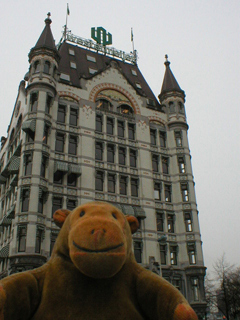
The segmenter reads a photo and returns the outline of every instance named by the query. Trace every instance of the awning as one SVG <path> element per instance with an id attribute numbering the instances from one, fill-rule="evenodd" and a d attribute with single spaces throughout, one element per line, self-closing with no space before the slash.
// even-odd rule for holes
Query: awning
<path id="1" fill-rule="evenodd" d="M 0 175 L 0 184 L 4 184 L 6 182 L 7 178 L 3 177 L 5 176 Z"/>
<path id="2" fill-rule="evenodd" d="M 10 173 L 12 174 L 16 173 L 14 174 L 18 173 L 20 165 L 20 157 L 14 156 L 13 156 L 10 161 L 10 163 L 8 167 L 9 174 Z"/>
<path id="3" fill-rule="evenodd" d="M 28 120 L 24 122 L 23 122 L 22 126 L 22 130 L 27 133 L 29 133 L 30 130 L 33 134 L 35 132 L 36 124 L 36 120 L 34 119 L 35 120 L 31 119 L 33 120 Z"/>
<path id="4" fill-rule="evenodd" d="M 48 192 L 48 188 L 46 187 L 42 186 L 40 187 L 39 188 L 39 198 L 42 198 L 43 194 L 46 194 Z"/>
<path id="5" fill-rule="evenodd" d="M 0 254 L 0 258 L 7 258 L 9 255 L 9 244 L 6 245 L 6 246 L 1 249 Z"/>
<path id="6" fill-rule="evenodd" d="M 138 218 L 144 219 L 146 218 L 146 214 L 144 210 L 140 207 L 135 206 L 133 207 L 135 214 L 135 216 Z"/>
<path id="7" fill-rule="evenodd" d="M 4 216 L 2 220 L 0 221 L 0 225 L 4 226 L 8 226 L 11 225 L 12 221 L 13 220 L 6 217 L 8 216 Z"/>
<path id="8" fill-rule="evenodd" d="M 59 161 L 55 161 L 54 169 L 54 173 L 58 171 L 67 172 L 68 172 L 68 163 Z"/>
<path id="9" fill-rule="evenodd" d="M 72 173 L 73 173 L 79 176 L 81 175 L 81 166 L 79 165 L 73 164 L 69 164 L 69 174 Z"/>

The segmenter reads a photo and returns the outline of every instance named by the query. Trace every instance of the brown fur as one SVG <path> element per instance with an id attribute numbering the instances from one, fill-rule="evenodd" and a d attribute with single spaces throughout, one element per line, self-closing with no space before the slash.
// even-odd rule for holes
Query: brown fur
<path id="1" fill-rule="evenodd" d="M 138 229 L 138 220 L 133 216 L 126 217 L 115 207 L 109 204 L 101 202 L 96 202 L 82 205 L 71 212 L 67 210 L 58 210 L 54 215 L 54 219 L 58 226 L 62 227 L 53 250 L 52 256 L 48 263 L 37 269 L 10 276 L 0 281 L 0 320 L 121 320 L 141 320 L 145 319 L 158 320 L 197 320 L 197 316 L 180 293 L 165 280 L 140 266 L 136 263 L 132 249 L 132 234 Z"/>

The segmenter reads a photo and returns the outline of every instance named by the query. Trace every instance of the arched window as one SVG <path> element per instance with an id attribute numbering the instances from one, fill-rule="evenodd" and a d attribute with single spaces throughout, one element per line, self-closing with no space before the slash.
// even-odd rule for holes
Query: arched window
<path id="1" fill-rule="evenodd" d="M 35 60 L 34 67 L 34 73 L 39 73 L 40 71 L 40 63 L 38 59 L 36 62 Z"/>
<path id="2" fill-rule="evenodd" d="M 169 103 L 170 113 L 175 113 L 175 106 L 174 102 L 170 101 Z"/>
<path id="3" fill-rule="evenodd" d="M 17 131 L 20 127 L 22 122 L 22 114 L 21 114 L 18 119 L 17 126 Z"/>
<path id="4" fill-rule="evenodd" d="M 134 113 L 132 107 L 128 106 L 130 105 L 122 104 L 124 105 L 120 105 L 117 109 L 119 113 L 128 115 L 132 115 Z"/>
<path id="5" fill-rule="evenodd" d="M 49 61 L 45 61 L 44 66 L 43 72 L 47 74 L 51 73 L 50 72 L 50 62 Z"/>
<path id="6" fill-rule="evenodd" d="M 97 109 L 104 110 L 111 111 L 113 110 L 113 106 L 112 106 L 111 102 L 107 101 L 109 100 L 103 99 L 99 99 L 97 102 Z"/>
<path id="7" fill-rule="evenodd" d="M 12 143 L 14 137 L 15 131 L 16 130 L 12 129 L 10 137 L 9 143 Z"/>
<path id="8" fill-rule="evenodd" d="M 182 103 L 180 102 L 178 103 L 179 107 L 179 113 L 184 114 L 184 107 Z"/>

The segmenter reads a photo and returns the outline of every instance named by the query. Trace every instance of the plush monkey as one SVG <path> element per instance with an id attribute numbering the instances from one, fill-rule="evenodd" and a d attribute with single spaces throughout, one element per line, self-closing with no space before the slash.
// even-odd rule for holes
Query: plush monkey
<path id="1" fill-rule="evenodd" d="M 46 264 L 37 269 L 9 276 L 0 281 L 0 320 L 121 320 L 197 320 L 197 316 L 180 292 L 169 283 L 157 275 L 145 269 L 136 263 L 132 249 L 132 235 L 138 228 L 138 220 L 132 216 L 126 216 L 114 206 L 103 202 L 93 202 L 80 206 L 71 212 L 67 210 L 57 210 L 54 215 L 54 221 L 61 229 L 55 244 L 51 258 Z"/>

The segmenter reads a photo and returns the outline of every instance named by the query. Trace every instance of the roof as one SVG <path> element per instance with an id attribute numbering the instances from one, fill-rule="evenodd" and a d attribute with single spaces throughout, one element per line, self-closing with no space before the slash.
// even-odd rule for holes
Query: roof
<path id="1" fill-rule="evenodd" d="M 174 92 L 178 92 L 182 94 L 185 98 L 185 94 L 184 92 L 180 87 L 172 72 L 170 68 L 170 62 L 167 60 L 166 60 L 164 64 L 165 64 L 166 68 L 165 72 L 162 86 L 160 95 L 159 96 L 161 101 L 166 92 L 167 93 Z M 166 58 L 167 59 L 167 55 Z"/>
<path id="2" fill-rule="evenodd" d="M 56 50 L 55 42 L 52 34 L 50 26 L 51 22 L 52 22 L 50 18 L 46 18 L 45 21 L 45 27 L 42 32 L 34 48 L 40 48 L 45 47 L 49 49 L 53 49 Z"/>
<path id="3" fill-rule="evenodd" d="M 62 73 L 69 75 L 71 84 L 72 85 L 80 88 L 80 78 L 91 79 L 98 75 L 107 69 L 111 67 L 111 63 L 114 61 L 116 66 L 132 87 L 136 90 L 137 94 L 155 101 L 156 106 L 160 108 L 160 105 L 158 101 L 144 78 L 139 69 L 137 65 L 125 62 L 94 51 L 83 48 L 72 44 L 68 42 L 64 41 L 61 45 L 59 49 L 59 53 L 61 57 L 58 70 L 61 74 Z M 77 68 L 71 68 L 70 62 L 75 62 Z M 87 56 L 92 56 L 94 61 L 88 61 Z M 74 55 L 69 54 L 69 49 L 74 50 Z M 95 74 L 91 74 L 90 69 L 96 70 Z M 140 83 L 141 88 L 138 87 Z"/>

